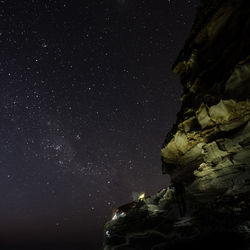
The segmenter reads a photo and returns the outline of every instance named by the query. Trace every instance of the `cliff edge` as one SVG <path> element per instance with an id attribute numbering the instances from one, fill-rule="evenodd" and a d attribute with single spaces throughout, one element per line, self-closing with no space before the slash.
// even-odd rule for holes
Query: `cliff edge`
<path id="1" fill-rule="evenodd" d="M 171 185 L 152 196 L 148 197 L 141 196 L 138 200 L 114 210 L 114 218 L 105 224 L 105 250 L 117 249 L 122 250 L 145 250 L 150 249 L 155 250 L 188 248 L 197 249 L 219 249 L 223 248 L 232 249 L 250 249 L 250 101 L 250 6 L 247 0 L 201 0 L 190 36 L 173 66 L 173 72 L 179 76 L 183 86 L 182 107 L 177 116 L 177 121 L 165 139 L 162 149 L 162 172 L 171 175 Z"/>

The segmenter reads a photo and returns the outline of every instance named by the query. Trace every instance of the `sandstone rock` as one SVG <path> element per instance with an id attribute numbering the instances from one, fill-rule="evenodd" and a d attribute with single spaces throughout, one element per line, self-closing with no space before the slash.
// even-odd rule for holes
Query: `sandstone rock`
<path id="1" fill-rule="evenodd" d="M 169 249 L 205 249 L 250 249 L 250 219 L 249 215 L 250 201 L 250 45 L 250 6 L 248 0 L 201 0 L 196 19 L 190 36 L 173 66 L 173 72 L 179 76 L 185 92 L 182 97 L 182 107 L 178 115 L 176 124 L 166 137 L 161 152 L 163 173 L 168 173 L 171 178 L 172 185 L 153 196 L 147 197 L 133 208 L 125 217 L 115 221 L 111 221 L 106 224 L 105 229 L 109 233 L 105 237 L 105 250 L 114 249 L 158 250 Z"/>

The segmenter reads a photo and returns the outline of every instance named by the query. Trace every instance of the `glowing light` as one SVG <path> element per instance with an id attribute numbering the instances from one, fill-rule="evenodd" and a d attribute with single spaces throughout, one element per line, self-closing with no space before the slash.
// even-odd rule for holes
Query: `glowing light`
<path id="1" fill-rule="evenodd" d="M 119 214 L 121 215 L 118 217 L 125 217 L 126 215 L 127 214 L 123 212 Z"/>
<path id="2" fill-rule="evenodd" d="M 109 238 L 111 236 L 109 231 L 106 231 L 106 236 Z"/>
<path id="3" fill-rule="evenodd" d="M 112 218 L 112 220 L 114 220 L 118 219 L 117 213 L 115 213 Z"/>
<path id="4" fill-rule="evenodd" d="M 138 200 L 143 200 L 145 197 L 145 193 L 141 193 L 138 198 Z"/>
<path id="5" fill-rule="evenodd" d="M 126 215 L 126 213 L 124 212 L 119 213 L 121 212 L 115 212 L 112 218 L 112 220 L 116 220 L 122 217 L 125 217 Z"/>

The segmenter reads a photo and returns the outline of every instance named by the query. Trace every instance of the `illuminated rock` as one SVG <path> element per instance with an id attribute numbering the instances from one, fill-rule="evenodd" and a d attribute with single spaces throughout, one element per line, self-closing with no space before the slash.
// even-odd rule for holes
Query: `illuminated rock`
<path id="1" fill-rule="evenodd" d="M 154 250 L 195 249 L 221 249 L 250 249 L 250 219 L 249 215 L 250 201 L 250 36 L 250 6 L 247 0 L 201 0 L 201 4 L 190 36 L 173 67 L 173 72 L 180 77 L 184 90 L 181 110 L 178 114 L 176 123 L 166 137 L 161 151 L 162 161 L 162 171 L 169 174 L 171 178 L 171 186 L 164 191 L 150 197 L 145 197 L 140 205 L 130 210 L 127 216 L 113 224 L 107 223 L 106 228 L 110 233 L 110 237 L 105 239 L 105 250 L 118 249 Z"/>

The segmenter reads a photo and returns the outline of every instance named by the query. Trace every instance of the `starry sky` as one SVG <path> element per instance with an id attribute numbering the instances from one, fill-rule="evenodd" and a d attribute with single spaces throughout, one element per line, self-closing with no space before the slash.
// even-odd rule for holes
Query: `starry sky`
<path id="1" fill-rule="evenodd" d="M 23 238 L 47 238 L 92 239 L 98 242 L 102 236 L 103 224 L 111 217 L 112 209 L 130 201 L 132 192 L 145 191 L 149 195 L 167 186 L 170 178 L 161 174 L 160 148 L 165 136 L 175 122 L 176 114 L 180 107 L 181 86 L 178 79 L 171 71 L 171 66 L 189 34 L 198 0 L 26 0 L 0 0 L 0 7 L 0 161 L 0 195 L 1 199 L 0 212 L 0 237 Z"/>

